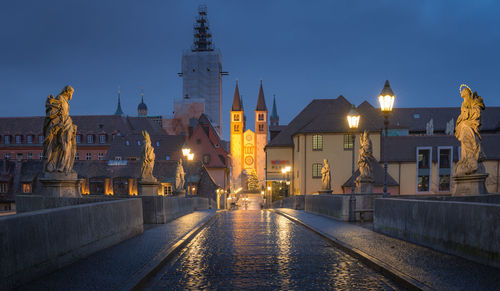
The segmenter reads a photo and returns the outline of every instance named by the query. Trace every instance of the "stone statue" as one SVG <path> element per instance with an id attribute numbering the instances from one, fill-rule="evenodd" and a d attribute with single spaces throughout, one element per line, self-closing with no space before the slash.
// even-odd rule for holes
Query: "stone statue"
<path id="1" fill-rule="evenodd" d="M 182 163 L 182 159 L 179 159 L 176 170 L 175 183 L 175 191 L 178 192 L 182 192 L 184 188 L 185 182 L 185 174 Z"/>
<path id="2" fill-rule="evenodd" d="M 144 138 L 144 140 L 141 151 L 142 151 L 141 160 L 141 179 L 144 180 L 156 180 L 153 176 L 153 171 L 155 160 L 155 156 L 154 149 L 151 145 L 151 141 L 150 136 L 147 131 L 142 131 L 142 134 Z"/>
<path id="3" fill-rule="evenodd" d="M 460 92 L 463 99 L 461 107 L 461 112 L 457 120 L 455 130 L 455 135 L 461 144 L 461 152 L 460 159 L 456 165 L 454 173 L 456 175 L 466 175 L 485 172 L 484 166 L 482 165 L 482 161 L 486 159 L 481 147 L 481 137 L 479 133 L 479 128 L 481 124 L 481 111 L 485 109 L 485 106 L 482 98 L 476 92 L 472 93 L 471 89 L 464 84 L 460 86 Z"/>
<path id="4" fill-rule="evenodd" d="M 372 143 L 368 131 L 365 130 L 363 134 L 361 135 L 360 140 L 360 145 L 358 162 L 358 166 L 360 174 L 357 179 L 361 180 L 365 178 L 369 179 L 373 179 L 373 164 L 375 160 L 373 156 Z"/>
<path id="5" fill-rule="evenodd" d="M 434 131 L 433 119 L 431 118 L 429 122 L 427 123 L 426 124 L 426 135 L 433 135 Z"/>
<path id="6" fill-rule="evenodd" d="M 324 159 L 323 164 L 323 166 L 321 170 L 322 178 L 322 186 L 321 190 L 325 191 L 331 191 L 331 178 L 330 167 L 327 159 Z"/>
<path id="7" fill-rule="evenodd" d="M 71 117 L 69 115 L 69 103 L 75 90 L 69 85 L 62 89 L 61 93 L 55 97 L 50 94 L 45 102 L 46 112 L 43 129 L 44 139 L 43 146 L 44 168 L 44 173 L 63 173 L 67 175 L 71 173 L 76 174 L 73 170 L 73 166 L 76 152 L 76 138 L 77 126 L 73 124 Z"/>

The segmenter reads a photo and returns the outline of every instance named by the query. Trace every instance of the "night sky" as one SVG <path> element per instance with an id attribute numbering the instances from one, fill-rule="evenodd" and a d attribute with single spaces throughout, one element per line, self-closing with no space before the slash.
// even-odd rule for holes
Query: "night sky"
<path id="1" fill-rule="evenodd" d="M 117 88 L 121 85 L 122 107 L 126 114 L 135 116 L 140 97 L 140 88 L 144 87 L 145 99 L 150 115 L 172 115 L 174 98 L 180 98 L 182 91 L 182 79 L 176 75 L 181 69 L 181 53 L 192 46 L 193 23 L 200 3 L 207 3 L 209 20 L 216 48 L 220 49 L 223 57 L 223 70 L 231 74 L 223 80 L 224 112 L 224 137 L 228 138 L 230 106 L 237 78 L 248 116 L 248 123 L 253 129 L 253 113 L 256 103 L 259 81 L 263 80 L 268 109 L 271 110 L 272 96 L 276 93 L 281 123 L 287 123 L 314 98 L 335 98 L 341 94 L 356 105 L 366 100 L 375 105 L 385 80 L 389 79 L 397 97 L 395 106 L 404 107 L 435 106 L 460 106 L 458 87 L 463 81 L 484 97 L 486 106 L 500 106 L 500 1 L 443 1 L 433 0 L 411 1 L 233 1 L 167 1 L 163 0 L 125 1 L 3 1 L 0 5 L 0 92 L 1 96 L 0 116 L 20 116 L 43 115 L 45 98 L 49 94 L 57 94 L 64 85 L 71 84 L 76 90 L 71 106 L 71 115 L 113 114 L 116 108 Z"/>

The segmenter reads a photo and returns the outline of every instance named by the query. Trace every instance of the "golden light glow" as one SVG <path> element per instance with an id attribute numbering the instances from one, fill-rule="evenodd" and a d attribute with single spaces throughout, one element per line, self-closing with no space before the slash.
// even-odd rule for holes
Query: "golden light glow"
<path id="1" fill-rule="evenodd" d="M 281 171 L 284 175 L 285 174 L 291 171 L 291 166 L 287 166 L 287 167 L 282 168 Z"/>
<path id="2" fill-rule="evenodd" d="M 380 95 L 379 97 L 379 101 L 380 107 L 382 112 L 390 112 L 392 111 L 395 98 L 395 96 L 393 95 Z"/>
<path id="3" fill-rule="evenodd" d="M 188 153 L 187 158 L 190 162 L 191 161 L 194 159 L 194 153 Z"/>
<path id="4" fill-rule="evenodd" d="M 269 191 L 271 191 L 271 186 L 268 186 L 267 189 Z"/>

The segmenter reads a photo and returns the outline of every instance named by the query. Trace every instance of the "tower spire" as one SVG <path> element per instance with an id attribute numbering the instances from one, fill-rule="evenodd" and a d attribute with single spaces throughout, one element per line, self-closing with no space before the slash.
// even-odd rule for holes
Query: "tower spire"
<path id="1" fill-rule="evenodd" d="M 279 125 L 279 117 L 277 113 L 276 99 L 276 95 L 274 93 L 273 97 L 273 101 L 272 112 L 270 117 L 270 121 L 272 126 L 276 126 Z"/>
<path id="2" fill-rule="evenodd" d="M 192 51 L 213 51 L 212 39 L 212 35 L 209 30 L 209 26 L 207 16 L 207 5 L 200 5 L 198 9 L 198 16 L 196 17 L 196 21 L 194 27 L 194 43 Z"/>
<path id="3" fill-rule="evenodd" d="M 121 107 L 120 92 L 120 86 L 118 86 L 118 101 L 117 108 L 115 112 L 115 115 L 123 115 L 123 112 Z"/>
<path id="4" fill-rule="evenodd" d="M 265 101 L 265 99 L 263 91 L 262 80 L 260 82 L 260 87 L 259 92 L 256 109 L 254 110 L 259 111 L 267 111 L 267 107 Z"/>
<path id="5" fill-rule="evenodd" d="M 239 111 L 243 110 L 242 107 L 241 98 L 239 92 L 238 82 L 236 79 L 236 83 L 235 90 L 233 100 L 232 109 L 230 110 L 235 111 Z"/>

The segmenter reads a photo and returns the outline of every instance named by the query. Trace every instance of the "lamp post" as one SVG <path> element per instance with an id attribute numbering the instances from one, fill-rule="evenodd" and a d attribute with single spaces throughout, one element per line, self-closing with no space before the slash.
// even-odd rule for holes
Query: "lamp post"
<path id="1" fill-rule="evenodd" d="M 360 116 L 356 110 L 354 105 L 353 105 L 347 116 L 348 125 L 350 129 L 351 133 L 352 145 L 352 178 L 353 178 L 349 202 L 349 222 L 355 222 L 355 212 L 356 198 L 354 193 L 355 191 L 354 173 L 355 171 L 355 136 L 354 131 L 358 128 L 359 124 Z"/>
<path id="2" fill-rule="evenodd" d="M 291 168 L 292 167 L 288 166 L 281 169 L 283 176 L 283 180 L 284 178 L 285 182 L 283 185 L 283 197 L 284 199 L 287 195 L 287 191 L 285 191 L 285 186 L 288 181 L 288 174 L 291 170 Z M 286 175 L 286 179 L 285 180 L 285 175 Z"/>
<path id="3" fill-rule="evenodd" d="M 188 147 L 186 143 L 185 142 L 182 148 L 182 153 L 184 157 L 185 157 L 187 161 L 192 161 L 194 158 L 194 153 L 191 153 L 191 149 Z M 188 176 L 187 172 L 186 170 L 185 181 L 185 197 L 188 197 L 188 189 L 189 191 L 187 178 Z M 187 162 L 186 165 L 187 167 Z"/>
<path id="4" fill-rule="evenodd" d="M 266 204 L 266 208 L 267 207 L 269 208 L 272 202 L 272 188 L 271 186 L 267 186 Z"/>
<path id="5" fill-rule="evenodd" d="M 388 166 L 388 162 L 386 148 L 386 141 L 388 134 L 389 116 L 392 111 L 395 98 L 395 94 L 393 92 L 391 88 L 388 80 L 386 80 L 384 87 L 381 92 L 379 96 L 379 102 L 381 111 L 384 117 L 384 140 L 383 144 L 384 162 L 384 177 L 383 196 L 384 198 L 388 197 L 387 186 Z"/>

